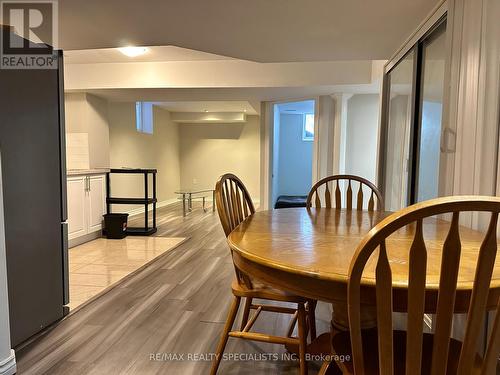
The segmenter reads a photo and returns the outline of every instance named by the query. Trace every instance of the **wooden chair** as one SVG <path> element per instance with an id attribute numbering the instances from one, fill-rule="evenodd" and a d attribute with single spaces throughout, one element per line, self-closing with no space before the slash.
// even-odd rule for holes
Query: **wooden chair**
<path id="1" fill-rule="evenodd" d="M 215 375 L 221 360 L 228 338 L 233 337 L 256 341 L 287 345 L 299 348 L 300 374 L 307 374 L 307 364 L 305 358 L 308 331 L 311 331 L 311 341 L 316 337 L 315 318 L 315 302 L 262 284 L 242 272 L 235 266 L 236 276 L 232 284 L 233 301 L 223 331 L 210 374 Z M 231 174 L 225 174 L 217 181 L 215 190 L 216 204 L 220 220 L 227 237 L 243 220 L 255 212 L 254 206 L 247 190 L 239 178 Z M 250 331 L 259 315 L 263 311 L 290 314 L 292 318 L 287 331 L 287 335 L 283 337 L 251 332 Z M 240 330 L 236 331 L 232 329 L 239 307 L 241 298 L 246 298 Z M 297 304 L 297 309 L 259 303 L 253 303 L 253 299 L 257 299 L 293 303 Z M 298 321 L 298 337 L 292 337 L 293 330 Z M 250 319 L 250 310 L 256 311 Z"/>
<path id="2" fill-rule="evenodd" d="M 352 209 L 353 203 L 353 180 L 358 185 L 356 206 L 357 210 L 363 210 L 364 196 L 363 188 L 365 188 L 370 195 L 367 209 L 374 212 L 375 204 L 375 197 L 377 200 L 377 210 L 383 210 L 384 206 L 382 195 L 376 186 L 364 178 L 352 175 L 333 175 L 325 178 L 317 182 L 311 189 L 307 198 L 306 207 L 312 207 L 313 201 L 316 208 L 324 207 L 329 208 L 333 208 L 332 195 L 334 191 L 335 208 L 341 208 Z M 342 205 L 342 201 L 341 182 L 347 181 L 345 200 L 345 205 Z M 320 192 L 324 187 L 324 205 L 321 201 Z"/>
<path id="3" fill-rule="evenodd" d="M 477 344 L 486 310 L 490 282 L 494 268 L 497 249 L 497 226 L 500 209 L 500 197 L 446 197 L 423 202 L 404 209 L 390 216 L 381 222 L 361 241 L 350 267 L 348 290 L 348 305 L 350 333 L 342 333 L 333 337 L 332 345 L 336 354 L 352 352 L 353 362 L 341 365 L 343 373 L 368 374 L 402 374 L 413 375 L 430 374 L 435 375 L 454 374 L 469 375 L 474 374 L 495 375 L 500 351 L 500 313 L 496 316 L 484 359 L 477 354 Z M 475 270 L 475 279 L 469 306 L 463 343 L 450 338 L 461 250 L 459 220 L 460 212 L 491 212 L 489 227 L 478 252 L 478 261 Z M 426 245 L 424 241 L 423 219 L 441 214 L 451 214 L 450 228 L 443 245 L 434 334 L 423 333 L 427 260 Z M 394 331 L 392 319 L 393 305 L 392 275 L 386 248 L 386 238 L 401 228 L 414 231 L 414 239 L 409 248 L 409 279 L 407 304 L 408 316 L 407 331 Z M 375 273 L 377 317 L 377 329 L 362 331 L 360 317 L 360 285 L 363 271 L 370 257 L 378 248 L 378 257 Z M 493 301 L 498 311 L 498 301 Z"/>

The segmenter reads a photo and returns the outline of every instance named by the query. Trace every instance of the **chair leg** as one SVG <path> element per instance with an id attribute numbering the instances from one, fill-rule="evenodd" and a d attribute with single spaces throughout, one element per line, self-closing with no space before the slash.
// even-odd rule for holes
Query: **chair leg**
<path id="1" fill-rule="evenodd" d="M 311 341 L 315 340 L 317 336 L 316 327 L 316 322 L 315 311 L 317 303 L 317 301 L 313 300 L 312 300 L 308 302 L 308 313 L 309 327 L 310 331 Z"/>
<path id="2" fill-rule="evenodd" d="M 337 366 L 336 362 L 324 361 L 317 375 L 341 375 L 345 373 Z"/>
<path id="3" fill-rule="evenodd" d="M 292 317 L 292 318 L 289 324 L 287 332 L 287 337 L 292 337 L 294 329 L 298 319 L 298 312 L 296 312 Z"/>
<path id="4" fill-rule="evenodd" d="M 318 373 L 318 375 L 326 375 L 328 372 L 329 368 L 331 364 L 331 362 L 329 361 L 324 361 Z"/>
<path id="5" fill-rule="evenodd" d="M 306 357 L 307 345 L 307 339 L 306 318 L 306 314 L 305 307 L 303 303 L 298 303 L 298 325 L 299 347 L 300 375 L 307 375 L 308 370 L 305 355 Z"/>
<path id="6" fill-rule="evenodd" d="M 248 321 L 249 316 L 251 308 L 250 309 L 252 302 L 253 299 L 250 297 L 246 297 L 242 319 L 241 326 L 241 330 L 243 331 Z"/>
<path id="7" fill-rule="evenodd" d="M 234 296 L 228 315 L 227 320 L 224 327 L 221 338 L 216 351 L 210 374 L 212 375 L 216 374 L 222 358 L 223 353 L 229 337 L 228 334 L 231 330 L 235 320 L 238 310 L 241 298 L 236 296 Z"/>

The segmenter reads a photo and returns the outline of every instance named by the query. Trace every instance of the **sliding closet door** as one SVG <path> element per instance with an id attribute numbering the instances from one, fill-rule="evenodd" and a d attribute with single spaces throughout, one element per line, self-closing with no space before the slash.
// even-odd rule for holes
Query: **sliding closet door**
<path id="1" fill-rule="evenodd" d="M 397 210 L 405 206 L 408 198 L 409 164 L 409 152 L 411 127 L 413 82 L 415 57 L 414 51 L 410 51 L 387 75 L 388 85 L 387 102 L 388 100 L 385 156 L 385 174 L 384 189 L 386 210 Z"/>
<path id="2" fill-rule="evenodd" d="M 443 97 L 443 91 L 445 71 L 446 31 L 446 21 L 439 26 L 422 42 L 421 53 L 421 84 L 419 110 L 418 156 L 415 177 L 415 201 L 422 201 L 434 198 L 439 196 L 439 185 L 440 161 L 445 150 L 441 145 Z"/>
<path id="3" fill-rule="evenodd" d="M 446 50 L 446 19 L 442 19 L 436 24 L 411 47 L 404 57 L 395 63 L 391 62 L 384 78 L 384 93 L 382 133 L 383 138 L 380 164 L 382 168 L 380 176 L 387 210 L 395 211 L 414 203 L 434 198 L 442 195 L 442 182 L 445 170 L 447 157 L 455 151 L 449 147 L 452 130 L 443 131 L 442 121 Z"/>

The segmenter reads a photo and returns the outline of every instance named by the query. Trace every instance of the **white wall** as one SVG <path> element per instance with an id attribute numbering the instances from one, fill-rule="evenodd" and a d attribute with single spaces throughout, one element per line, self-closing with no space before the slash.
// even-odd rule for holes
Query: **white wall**
<path id="1" fill-rule="evenodd" d="M 346 144 L 345 149 L 345 173 L 360 176 L 372 182 L 376 180 L 377 145 L 379 112 L 379 94 L 358 94 L 353 96 L 348 100 L 347 107 Z"/>
<path id="2" fill-rule="evenodd" d="M 6 262 L 5 239 L 3 200 L 3 195 L 2 178 L 0 173 L 0 375 L 8 375 L 16 373 L 16 365 L 14 352 L 11 348 L 8 299 L 7 274 Z"/>
<path id="3" fill-rule="evenodd" d="M 66 133 L 88 133 L 89 155 L 89 168 L 108 168 L 110 160 L 109 157 L 109 139 L 108 112 L 107 101 L 93 95 L 85 93 L 65 93 Z M 67 157 L 71 153 L 71 149 L 67 149 Z M 71 170 L 71 164 L 67 167 Z"/>
<path id="4" fill-rule="evenodd" d="M 287 114 L 281 113 L 279 124 L 279 158 L 278 195 L 307 195 L 312 185 L 312 167 L 313 149 L 314 143 L 311 141 L 303 141 L 302 136 L 304 116 L 301 114 Z"/>
<path id="5" fill-rule="evenodd" d="M 154 135 L 137 132 L 135 118 L 135 103 L 109 103 L 108 108 L 110 139 L 110 163 L 112 168 L 130 167 L 135 168 L 154 168 L 158 169 L 157 180 L 157 194 L 158 202 L 173 202 L 177 196 L 173 192 L 180 187 L 179 136 L 178 125 L 170 120 L 170 112 L 154 106 Z M 119 197 L 142 197 L 144 184 L 142 176 L 128 176 L 113 175 L 111 182 L 111 195 Z M 113 206 L 114 212 L 126 212 L 140 208 L 139 206 Z"/>
<path id="6" fill-rule="evenodd" d="M 450 78 L 450 91 L 444 102 L 443 122 L 456 136 L 448 135 L 448 147 L 456 151 L 447 153 L 448 159 L 446 164 L 442 163 L 446 172 L 444 180 L 448 182 L 446 194 L 455 195 L 500 195 L 500 167 L 498 149 L 499 140 L 500 66 L 500 51 L 498 47 L 500 39 L 500 3 L 496 0 L 486 0 L 475 2 L 451 0 L 447 3 L 449 8 L 448 27 L 452 35 L 450 58 L 448 63 Z M 487 215 L 461 215 L 461 224 L 486 230 L 488 223 Z"/>
<path id="7" fill-rule="evenodd" d="M 213 188 L 219 176 L 230 171 L 240 177 L 248 189 L 254 201 L 259 201 L 260 197 L 260 120 L 259 116 L 247 116 L 247 122 L 243 124 L 180 124 L 180 146 L 181 184 L 182 188 Z"/>

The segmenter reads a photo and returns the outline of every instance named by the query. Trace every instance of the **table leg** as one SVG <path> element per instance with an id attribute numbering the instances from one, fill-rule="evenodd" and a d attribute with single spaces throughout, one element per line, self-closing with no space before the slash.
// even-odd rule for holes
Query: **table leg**
<path id="1" fill-rule="evenodd" d="M 215 190 L 213 190 L 213 199 L 212 208 L 212 212 L 215 212 L 216 205 L 215 194 Z"/>
<path id="2" fill-rule="evenodd" d="M 183 193 L 182 195 L 183 211 L 183 215 L 185 218 L 186 214 L 186 194 Z"/>
<path id="3" fill-rule="evenodd" d="M 204 195 L 202 198 L 202 203 L 203 211 L 206 212 L 206 210 L 205 203 L 206 199 Z"/>
<path id="4" fill-rule="evenodd" d="M 314 356 L 326 356 L 332 353 L 331 341 L 334 334 L 343 331 L 349 331 L 347 303 L 343 302 L 339 302 L 337 303 L 332 303 L 333 312 L 332 312 L 331 331 L 320 335 L 307 346 L 307 353 Z M 364 306 L 362 311 L 361 322 L 362 328 L 365 329 L 376 327 L 376 310 L 375 306 Z M 334 361 L 329 364 L 324 366 L 323 370 L 327 370 L 323 374 L 337 374 L 339 370 Z M 289 352 L 297 354 L 298 352 L 298 346 L 294 345 L 284 345 Z"/>
<path id="5" fill-rule="evenodd" d="M 191 212 L 192 210 L 192 193 L 189 193 L 188 198 L 188 211 Z"/>

